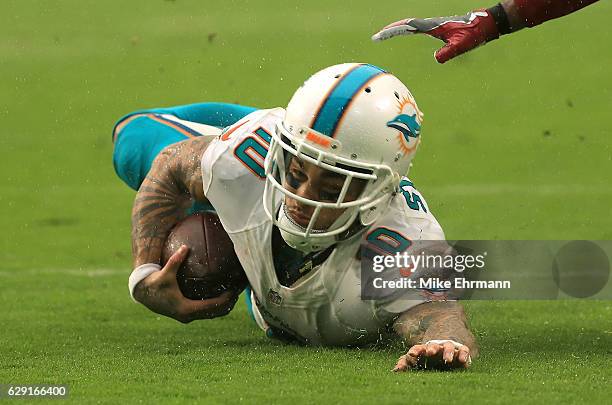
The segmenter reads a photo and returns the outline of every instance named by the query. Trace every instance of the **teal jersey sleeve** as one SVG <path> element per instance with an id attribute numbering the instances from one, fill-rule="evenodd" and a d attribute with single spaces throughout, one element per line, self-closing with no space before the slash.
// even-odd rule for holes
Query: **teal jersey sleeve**
<path id="1" fill-rule="evenodd" d="M 188 126 L 188 122 L 222 128 L 233 124 L 256 109 L 252 107 L 223 103 L 200 103 L 174 107 L 149 109 L 134 112 L 123 117 L 118 121 L 115 127 L 123 122 L 127 123 L 116 136 L 114 141 L 113 162 L 115 170 L 119 177 L 134 190 L 138 190 L 158 153 L 171 144 L 185 140 L 190 137 L 203 135 L 192 127 Z M 169 119 L 169 115 L 176 117 L 180 121 Z M 134 117 L 128 123 L 129 117 Z"/>
<path id="2" fill-rule="evenodd" d="M 222 128 L 231 125 L 252 112 L 257 110 L 257 108 L 235 104 L 215 102 L 207 102 L 205 103 L 199 103 L 163 108 L 155 108 L 136 111 L 122 117 L 115 125 L 115 127 L 128 118 L 134 115 L 151 113 L 158 114 L 170 114 L 175 116 L 180 119 L 184 120 Z M 115 132 L 113 127 L 113 133 Z"/>

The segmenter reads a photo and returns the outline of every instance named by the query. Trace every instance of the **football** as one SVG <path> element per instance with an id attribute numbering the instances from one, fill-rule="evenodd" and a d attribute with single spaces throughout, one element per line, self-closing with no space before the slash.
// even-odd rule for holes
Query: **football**
<path id="1" fill-rule="evenodd" d="M 204 299 L 216 297 L 226 290 L 231 289 L 239 291 L 245 288 L 248 282 L 242 267 L 235 253 L 232 241 L 223 228 L 217 215 L 211 212 L 193 214 L 184 219 L 173 228 L 166 241 L 162 253 L 162 262 L 165 264 L 171 256 L 175 252 L 183 245 L 188 246 L 190 250 L 186 258 L 177 272 L 177 280 L 181 291 L 185 297 L 192 299 Z"/>

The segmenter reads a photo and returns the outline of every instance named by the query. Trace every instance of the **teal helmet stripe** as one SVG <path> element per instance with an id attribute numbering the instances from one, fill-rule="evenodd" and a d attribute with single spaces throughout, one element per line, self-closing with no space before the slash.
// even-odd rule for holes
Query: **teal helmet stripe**
<path id="1" fill-rule="evenodd" d="M 333 137 L 337 127 L 348 105 L 359 90 L 368 82 L 375 77 L 386 72 L 382 69 L 372 65 L 366 64 L 362 64 L 346 73 L 336 84 L 324 101 L 313 120 L 312 129 L 326 135 Z"/>

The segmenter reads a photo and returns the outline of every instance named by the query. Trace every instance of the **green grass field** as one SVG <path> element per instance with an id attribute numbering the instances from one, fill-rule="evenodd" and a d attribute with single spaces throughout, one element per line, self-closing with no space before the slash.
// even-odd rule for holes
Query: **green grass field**
<path id="1" fill-rule="evenodd" d="M 427 2 L 408 0 L 333 2 L 314 0 L 306 2 L 248 1 L 201 2 L 193 0 L 124 2 L 4 0 L 0 18 L 0 230 L 0 384 L 69 384 L 74 403 L 159 402 L 341 402 L 483 403 L 528 402 L 536 403 L 607 402 L 612 394 L 612 307 L 611 301 L 470 302 L 466 305 L 483 354 L 468 373 L 417 372 L 394 374 L 389 371 L 403 350 L 401 346 L 363 350 L 306 348 L 283 345 L 263 337 L 248 318 L 242 301 L 227 318 L 184 325 L 152 314 L 129 299 L 126 283 L 131 268 L 129 219 L 133 192 L 115 177 L 111 162 L 111 128 L 118 117 L 136 109 L 204 101 L 227 101 L 262 107 L 283 106 L 308 74 L 328 65 L 349 61 L 365 61 L 390 69 L 410 87 L 425 115 L 424 140 L 411 175 L 451 239 L 612 239 L 611 186 L 612 36 L 608 23 L 612 3 L 603 1 L 569 17 L 503 38 L 445 65 L 437 65 L 431 56 L 438 43 L 427 37 L 402 38 L 376 45 L 368 39 L 379 27 L 402 17 L 453 14 L 489 4 L 474 0 Z"/>

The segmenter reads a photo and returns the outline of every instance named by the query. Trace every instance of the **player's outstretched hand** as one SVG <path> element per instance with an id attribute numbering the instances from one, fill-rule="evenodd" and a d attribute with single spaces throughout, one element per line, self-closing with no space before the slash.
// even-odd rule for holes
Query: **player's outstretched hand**
<path id="1" fill-rule="evenodd" d="M 468 346 L 462 345 L 457 346 L 452 342 L 447 342 L 440 344 L 431 342 L 427 344 L 420 344 L 412 346 L 408 352 L 399 358 L 396 365 L 393 370 L 394 372 L 405 371 L 412 369 L 436 369 L 440 370 L 461 369 L 468 368 L 471 364 L 470 350 Z"/>
<path id="2" fill-rule="evenodd" d="M 476 10 L 462 16 L 439 17 L 422 19 L 414 18 L 409 18 L 397 21 L 384 27 L 371 37 L 373 41 L 382 41 L 400 35 L 425 34 L 442 40 L 447 44 L 435 52 L 434 56 L 439 63 L 443 63 L 480 45 L 499 37 L 499 32 L 495 20 L 488 10 Z"/>
<path id="3" fill-rule="evenodd" d="M 173 318 L 185 324 L 197 319 L 207 319 L 227 315 L 231 310 L 239 297 L 239 292 L 227 290 L 218 297 L 202 300 L 192 300 L 184 297 L 179 288 L 177 280 L 177 272 L 186 257 L 189 250 L 187 246 L 183 246 L 173 254 L 161 271 L 156 272 L 143 279 L 136 287 L 134 294 L 135 298 L 149 309 L 159 314 Z"/>

